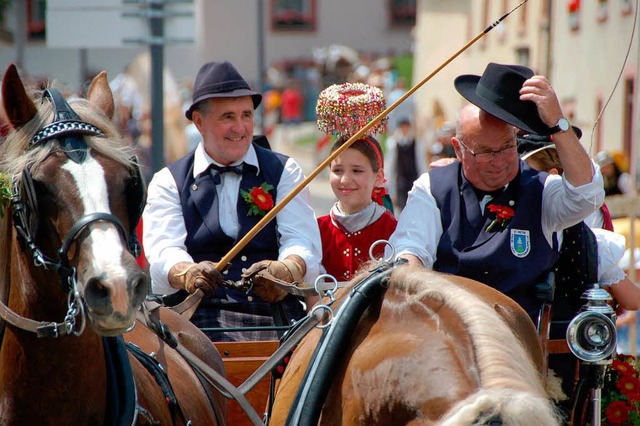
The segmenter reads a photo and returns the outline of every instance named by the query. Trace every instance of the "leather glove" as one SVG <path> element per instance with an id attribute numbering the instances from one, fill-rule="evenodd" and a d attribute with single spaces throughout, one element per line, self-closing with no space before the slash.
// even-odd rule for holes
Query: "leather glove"
<path id="1" fill-rule="evenodd" d="M 242 279 L 243 283 L 249 279 L 253 281 L 253 287 L 252 291 L 259 297 L 265 301 L 273 303 L 280 301 L 286 297 L 288 293 L 284 290 L 278 287 L 273 279 L 284 281 L 288 283 L 303 283 L 304 271 L 302 266 L 295 260 L 288 258 L 281 261 L 272 261 L 268 260 L 256 262 L 242 274 Z"/>
<path id="2" fill-rule="evenodd" d="M 175 268 L 180 270 L 170 275 L 170 284 L 175 287 L 183 288 L 190 293 L 194 293 L 197 289 L 201 289 L 206 296 L 212 296 L 218 286 L 223 282 L 223 278 L 220 272 L 216 269 L 217 263 L 210 261 L 203 261 L 198 263 L 184 264 L 186 268 Z"/>

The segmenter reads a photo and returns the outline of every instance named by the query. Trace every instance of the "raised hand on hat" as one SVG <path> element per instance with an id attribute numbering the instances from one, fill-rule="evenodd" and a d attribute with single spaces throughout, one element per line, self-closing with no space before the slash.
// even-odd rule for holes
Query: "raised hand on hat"
<path id="1" fill-rule="evenodd" d="M 562 110 L 555 91 L 546 77 L 538 75 L 537 74 L 525 81 L 520 92 L 520 99 L 524 101 L 531 101 L 536 104 L 540 118 L 548 127 L 554 127 L 563 115 Z"/>
<path id="2" fill-rule="evenodd" d="M 564 175 L 567 181 L 576 187 L 584 185 L 592 181 L 595 170 L 589 156 L 580 143 L 576 133 L 570 129 L 570 131 L 558 132 L 553 135 L 554 143 L 564 170 Z M 540 118 L 548 127 L 555 127 L 560 118 L 564 117 L 561 107 L 556 94 L 549 81 L 543 76 L 535 75 L 525 81 L 520 92 L 520 99 L 524 101 L 531 101 L 536 104 Z"/>

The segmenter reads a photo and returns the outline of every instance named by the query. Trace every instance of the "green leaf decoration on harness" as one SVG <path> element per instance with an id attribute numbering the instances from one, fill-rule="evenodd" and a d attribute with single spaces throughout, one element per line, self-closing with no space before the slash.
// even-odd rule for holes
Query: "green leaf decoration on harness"
<path id="1" fill-rule="evenodd" d="M 10 177 L 7 173 L 0 172 L 0 218 L 4 217 L 4 213 L 9 204 L 11 200 L 12 194 L 12 182 Z"/>

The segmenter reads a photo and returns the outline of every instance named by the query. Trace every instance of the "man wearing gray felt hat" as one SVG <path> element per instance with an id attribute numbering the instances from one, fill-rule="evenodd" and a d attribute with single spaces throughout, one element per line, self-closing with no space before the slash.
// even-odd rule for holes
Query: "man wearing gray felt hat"
<path id="1" fill-rule="evenodd" d="M 188 294 L 200 290 L 206 295 L 191 319 L 198 327 L 207 329 L 206 333 L 213 341 L 246 340 L 271 340 L 277 338 L 276 332 L 263 328 L 276 325 L 285 325 L 304 316 L 304 309 L 300 299 L 275 288 L 274 283 L 283 281 L 290 283 L 314 282 L 322 256 L 319 231 L 314 212 L 308 202 L 310 196 L 307 188 L 291 200 L 245 245 L 221 272 L 218 263 L 276 205 L 304 180 L 304 175 L 296 160 L 265 148 L 253 138 L 254 110 L 261 103 L 262 95 L 254 91 L 231 63 L 225 61 L 205 63 L 198 72 L 193 89 L 193 101 L 184 115 L 194 123 L 203 139 L 194 150 L 155 174 L 149 185 L 147 203 L 143 216 L 144 225 L 143 240 L 150 267 L 153 293 L 162 294 L 167 304 L 176 304 Z M 252 282 L 250 293 L 221 286 L 224 280 Z M 256 330 L 226 332 L 221 329 L 242 328 L 262 327 Z"/>
<path id="2" fill-rule="evenodd" d="M 193 111 L 199 103 L 207 99 L 216 98 L 227 98 L 249 96 L 252 98 L 254 109 L 258 107 L 261 102 L 262 98 L 261 94 L 252 90 L 249 85 L 230 62 L 225 61 L 223 62 L 210 62 L 203 65 L 198 72 L 193 88 L 192 95 L 192 103 L 185 113 L 186 117 L 191 121 Z"/>

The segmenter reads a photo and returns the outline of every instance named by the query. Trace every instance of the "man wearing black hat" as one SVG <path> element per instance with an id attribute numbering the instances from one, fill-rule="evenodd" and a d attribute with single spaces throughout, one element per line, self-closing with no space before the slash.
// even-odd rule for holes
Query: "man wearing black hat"
<path id="1" fill-rule="evenodd" d="M 541 304 L 535 293 L 535 287 L 558 260 L 558 241 L 556 234 L 582 220 L 603 204 L 602 177 L 597 166 L 593 164 L 563 114 L 555 93 L 545 76 L 536 76 L 526 67 L 490 63 L 482 76 L 464 75 L 455 79 L 455 87 L 471 104 L 463 108 L 458 117 L 455 137 L 451 139 L 458 159 L 450 165 L 433 169 L 416 180 L 395 231 L 390 240 L 399 256 L 438 271 L 464 276 L 487 284 L 507 294 L 523 306 L 532 319 L 536 319 Z M 553 135 L 564 170 L 564 176 L 549 177 L 530 168 L 518 158 L 515 126 L 530 134 Z"/>
<path id="2" fill-rule="evenodd" d="M 243 236 L 247 234 L 269 210 L 304 179 L 302 171 L 293 159 L 261 147 L 253 141 L 254 111 L 263 97 L 251 88 L 230 62 L 209 62 L 201 67 L 194 83 L 192 103 L 185 116 L 192 120 L 203 138 L 194 151 L 155 174 L 149 185 L 147 203 L 144 213 L 144 246 L 149 262 L 153 293 L 169 295 L 168 300 L 201 289 L 206 295 L 191 320 L 201 328 L 223 328 L 274 325 L 274 318 L 298 319 L 305 313 L 300 300 L 283 292 L 274 292 L 264 274 L 253 278 L 254 288 L 249 294 L 220 286 L 223 279 L 235 281 L 263 270 L 267 275 L 290 283 L 313 282 L 318 273 L 321 250 L 319 231 L 307 189 L 295 197 L 240 252 L 222 274 L 216 268 L 216 262 L 229 252 Z M 269 331 L 206 333 L 214 341 L 241 340 L 267 340 L 276 338 L 276 333 Z"/>

